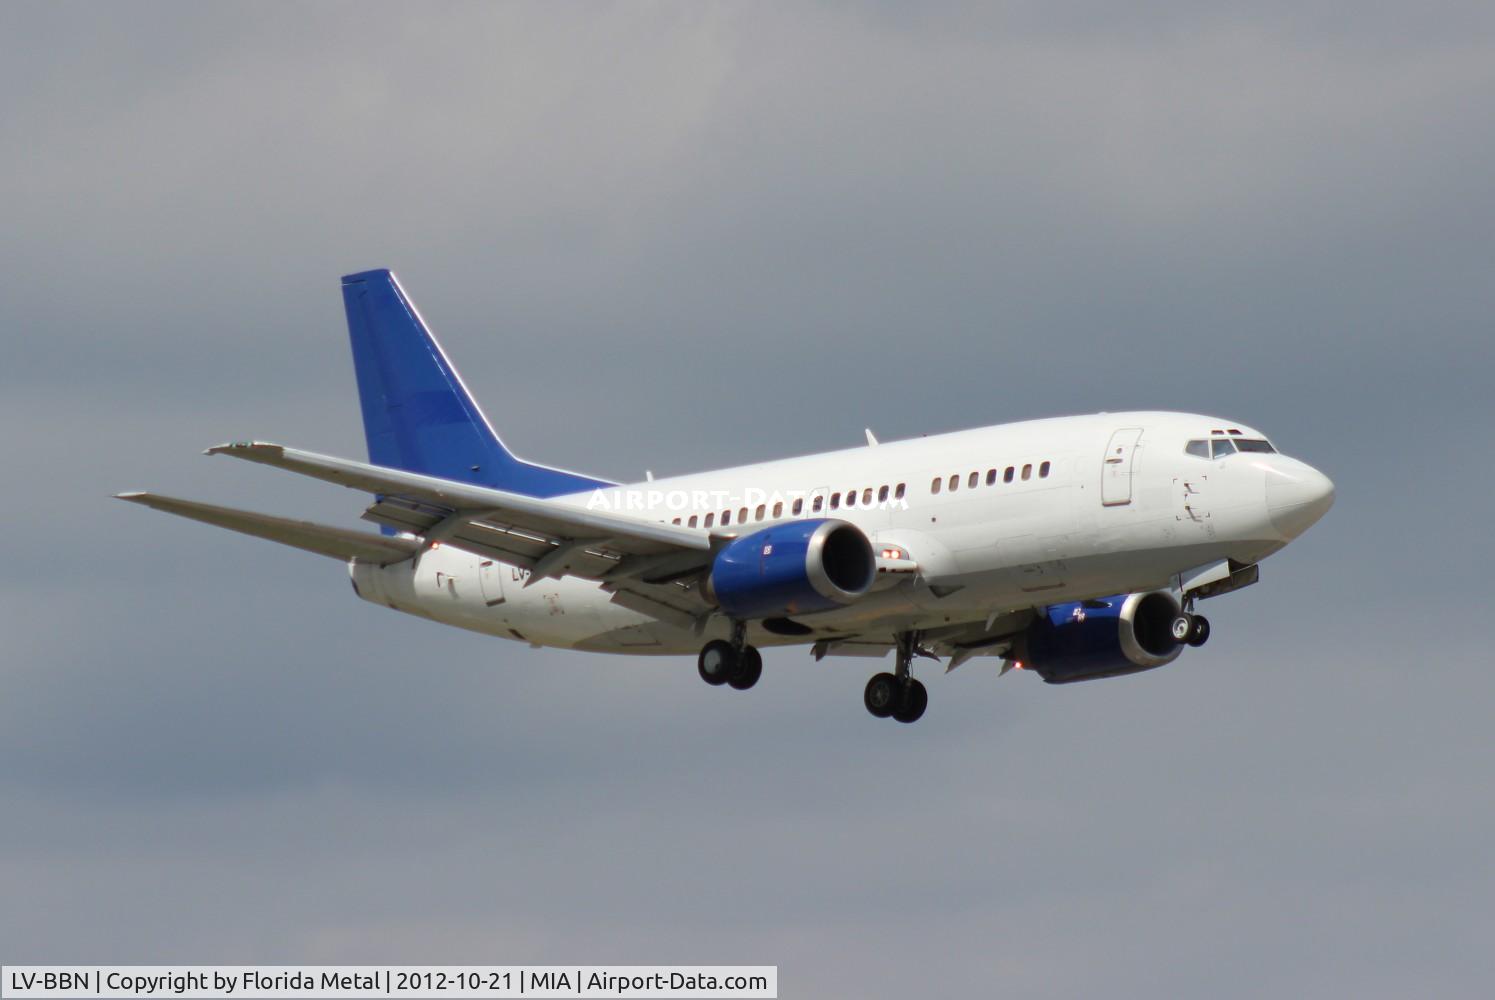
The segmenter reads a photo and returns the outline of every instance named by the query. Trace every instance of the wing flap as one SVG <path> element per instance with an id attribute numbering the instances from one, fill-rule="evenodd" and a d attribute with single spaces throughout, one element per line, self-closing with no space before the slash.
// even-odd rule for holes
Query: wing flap
<path id="1" fill-rule="evenodd" d="M 678 628 L 689 629 L 697 625 L 701 615 L 710 610 L 692 594 L 672 585 L 657 585 L 629 584 L 620 586 L 607 584 L 604 588 L 612 591 L 611 602 L 628 609 L 649 616 Z"/>
<path id="2" fill-rule="evenodd" d="M 885 656 L 895 647 L 890 638 L 855 636 L 848 636 L 839 638 L 822 640 L 815 643 L 812 648 L 812 654 L 817 661 L 827 656 L 880 658 Z"/>
<path id="3" fill-rule="evenodd" d="M 408 559 L 421 548 L 416 540 L 384 536 L 248 511 L 142 492 L 117 494 L 117 498 L 165 512 L 322 555 L 345 560 L 355 558 L 383 565 Z"/>

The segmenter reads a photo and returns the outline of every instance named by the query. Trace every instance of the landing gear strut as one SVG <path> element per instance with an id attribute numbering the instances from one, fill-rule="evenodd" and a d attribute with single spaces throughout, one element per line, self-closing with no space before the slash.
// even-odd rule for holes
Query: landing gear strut
<path id="1" fill-rule="evenodd" d="M 703 680 L 713 686 L 728 684 L 736 690 L 746 690 L 754 686 L 760 678 L 762 670 L 762 658 L 756 647 L 746 644 L 746 623 L 733 621 L 731 640 L 713 640 L 705 644 L 698 657 L 698 672 Z"/>
<path id="2" fill-rule="evenodd" d="M 928 703 L 927 688 L 911 676 L 910 668 L 912 660 L 920 651 L 917 645 L 917 633 L 905 632 L 897 636 L 895 673 L 878 673 L 870 679 L 864 692 L 864 705 L 872 715 L 879 718 L 892 718 L 903 723 L 914 723 L 923 715 Z"/>

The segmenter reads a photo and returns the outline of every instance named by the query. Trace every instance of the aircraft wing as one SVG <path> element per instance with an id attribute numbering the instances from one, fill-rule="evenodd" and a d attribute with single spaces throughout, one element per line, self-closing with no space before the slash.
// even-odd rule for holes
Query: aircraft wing
<path id="1" fill-rule="evenodd" d="M 213 447 L 206 452 L 266 464 L 376 495 L 363 517 L 381 525 L 488 556 L 531 570 L 531 579 L 573 575 L 602 582 L 620 604 L 678 624 L 690 623 L 708 610 L 692 581 L 710 562 L 715 544 L 708 532 L 483 487 L 260 442 L 244 442 Z"/>
<path id="2" fill-rule="evenodd" d="M 416 541 L 317 524 L 142 492 L 118 494 L 116 498 L 319 554 L 345 560 L 355 558 L 379 564 L 388 564 L 410 558 L 420 547 Z"/>

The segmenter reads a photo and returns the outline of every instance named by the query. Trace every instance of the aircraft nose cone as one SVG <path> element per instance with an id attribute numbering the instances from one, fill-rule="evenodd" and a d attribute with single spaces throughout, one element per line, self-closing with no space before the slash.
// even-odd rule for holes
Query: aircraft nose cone
<path id="1" fill-rule="evenodd" d="M 1335 489 L 1331 480 L 1321 472 L 1301 462 L 1292 462 L 1290 466 L 1276 466 L 1269 472 L 1266 483 L 1266 496 L 1269 513 L 1273 525 L 1288 539 L 1297 537 L 1320 519 L 1331 507 L 1335 498 Z"/>

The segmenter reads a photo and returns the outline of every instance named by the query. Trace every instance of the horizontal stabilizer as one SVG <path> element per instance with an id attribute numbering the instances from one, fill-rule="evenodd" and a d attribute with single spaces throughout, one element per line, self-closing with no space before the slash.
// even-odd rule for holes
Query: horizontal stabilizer
<path id="1" fill-rule="evenodd" d="M 354 558 L 383 565 L 408 559 L 419 550 L 421 544 L 411 539 L 386 536 L 179 499 L 150 493 L 134 492 L 118 494 L 117 498 L 169 513 L 327 556 L 345 560 Z"/>

